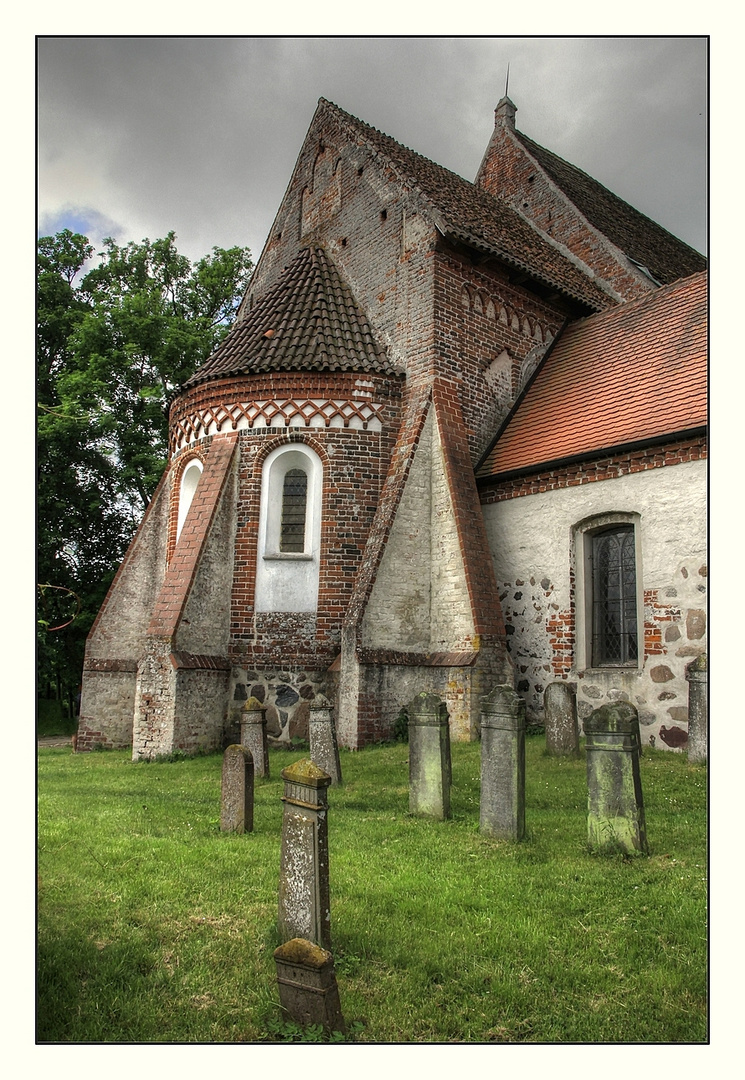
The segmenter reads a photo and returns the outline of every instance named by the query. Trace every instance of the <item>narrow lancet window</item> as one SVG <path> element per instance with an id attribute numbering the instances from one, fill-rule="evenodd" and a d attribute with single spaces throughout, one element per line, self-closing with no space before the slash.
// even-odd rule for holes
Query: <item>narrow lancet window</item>
<path id="1" fill-rule="evenodd" d="M 305 531 L 307 500 L 307 475 L 302 469 L 291 469 L 285 474 L 283 486 L 282 511 L 280 538 L 280 552 L 301 553 L 305 551 Z"/>
<path id="2" fill-rule="evenodd" d="M 635 665 L 638 657 L 635 550 L 634 529 L 630 526 L 621 526 L 592 535 L 593 666 Z"/>

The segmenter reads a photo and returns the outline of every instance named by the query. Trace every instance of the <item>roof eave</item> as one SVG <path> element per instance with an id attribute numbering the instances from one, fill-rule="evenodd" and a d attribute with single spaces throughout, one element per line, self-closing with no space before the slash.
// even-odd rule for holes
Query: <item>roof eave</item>
<path id="1" fill-rule="evenodd" d="M 557 469 L 585 463 L 592 460 L 598 460 L 643 449 L 705 436 L 709 425 L 703 424 L 643 439 L 620 443 L 608 447 L 602 446 L 579 453 L 532 464 L 525 467 L 488 475 L 476 476 L 477 486 L 481 489 Z"/>
<path id="2" fill-rule="evenodd" d="M 452 243 L 464 244 L 477 250 L 488 253 L 503 262 L 519 270 L 534 281 L 550 288 L 581 305 L 589 312 L 599 312 L 605 309 L 598 303 L 592 302 L 585 296 L 560 284 L 550 276 L 536 272 L 535 268 L 465 230 L 453 228 L 446 223 L 436 223 L 436 228 L 445 239 Z"/>

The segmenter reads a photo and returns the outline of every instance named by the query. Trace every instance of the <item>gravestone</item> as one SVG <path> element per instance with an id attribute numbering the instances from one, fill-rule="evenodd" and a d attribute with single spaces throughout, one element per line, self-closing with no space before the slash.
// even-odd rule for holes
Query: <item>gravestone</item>
<path id="1" fill-rule="evenodd" d="M 705 763 L 707 759 L 708 691 L 708 661 L 707 654 L 703 654 L 686 666 L 686 678 L 688 682 L 688 737 L 687 754 L 689 762 Z"/>
<path id="2" fill-rule="evenodd" d="M 576 757 L 579 753 L 579 741 L 576 696 L 576 684 L 562 681 L 549 683 L 544 692 L 544 716 L 547 754 L 554 756 L 570 755 Z"/>
<path id="3" fill-rule="evenodd" d="M 491 837 L 518 841 L 524 838 L 525 830 L 525 703 L 510 686 L 498 686 L 481 700 L 481 765 L 480 832 Z"/>
<path id="4" fill-rule="evenodd" d="M 338 1031 L 345 1032 L 346 1028 L 342 1013 L 332 954 L 310 941 L 300 938 L 294 938 L 275 949 L 274 955 L 281 1007 L 287 1016 L 303 1026 L 319 1024 L 328 1032 Z"/>
<path id="5" fill-rule="evenodd" d="M 584 722 L 588 786 L 588 841 L 590 849 L 597 852 L 631 854 L 648 852 L 640 770 L 638 714 L 636 709 L 630 702 L 618 701 L 606 704 L 592 713 Z"/>
<path id="6" fill-rule="evenodd" d="M 342 784 L 342 778 L 337 739 L 331 703 L 323 696 L 319 695 L 310 703 L 309 726 L 310 754 L 313 762 L 330 776 L 332 785 Z"/>
<path id="7" fill-rule="evenodd" d="M 221 798 L 221 831 L 241 833 L 253 831 L 254 776 L 252 755 L 246 747 L 233 743 L 224 751 L 222 769 Z"/>
<path id="8" fill-rule="evenodd" d="M 266 707 L 253 696 L 247 699 L 241 711 L 240 723 L 241 729 L 241 744 L 251 752 L 254 762 L 255 775 L 269 778 L 269 766 L 268 747 L 266 727 Z"/>
<path id="9" fill-rule="evenodd" d="M 451 759 L 449 725 L 449 717 L 446 705 L 436 695 L 422 692 L 408 705 L 409 757 L 409 808 L 411 813 L 444 820 L 450 817 Z"/>
<path id="10" fill-rule="evenodd" d="M 279 932 L 283 943 L 295 938 L 306 939 L 326 949 L 331 948 L 330 923 L 327 801 L 327 791 L 332 779 L 311 761 L 301 760 L 280 772 L 284 783 L 279 889 Z"/>

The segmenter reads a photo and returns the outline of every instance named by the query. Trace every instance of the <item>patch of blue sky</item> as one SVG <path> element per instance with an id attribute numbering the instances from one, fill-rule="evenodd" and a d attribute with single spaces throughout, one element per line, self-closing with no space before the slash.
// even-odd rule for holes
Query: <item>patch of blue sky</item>
<path id="1" fill-rule="evenodd" d="M 52 212 L 41 214 L 38 221 L 37 236 L 52 236 L 66 229 L 85 236 L 95 245 L 99 244 L 104 238 L 110 236 L 117 239 L 117 234 L 122 232 L 122 226 L 104 214 L 92 208 L 72 206 L 68 205 Z"/>

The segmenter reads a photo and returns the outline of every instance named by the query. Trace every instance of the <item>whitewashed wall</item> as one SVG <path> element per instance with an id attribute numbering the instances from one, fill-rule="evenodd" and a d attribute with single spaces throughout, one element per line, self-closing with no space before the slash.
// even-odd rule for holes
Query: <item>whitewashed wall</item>
<path id="1" fill-rule="evenodd" d="M 541 721 L 544 687 L 556 677 L 556 627 L 570 611 L 572 528 L 588 516 L 614 512 L 638 513 L 641 536 L 641 576 L 645 599 L 645 622 L 658 629 L 661 642 L 640 671 L 598 670 L 577 671 L 573 661 L 567 677 L 576 682 L 580 721 L 605 701 L 621 695 L 638 706 L 643 743 L 664 748 L 671 728 L 687 732 L 687 685 L 684 666 L 706 649 L 707 571 L 706 536 L 706 461 L 650 469 L 640 473 L 485 505 L 483 511 L 506 623 L 517 688 L 526 701 L 528 717 Z"/>

